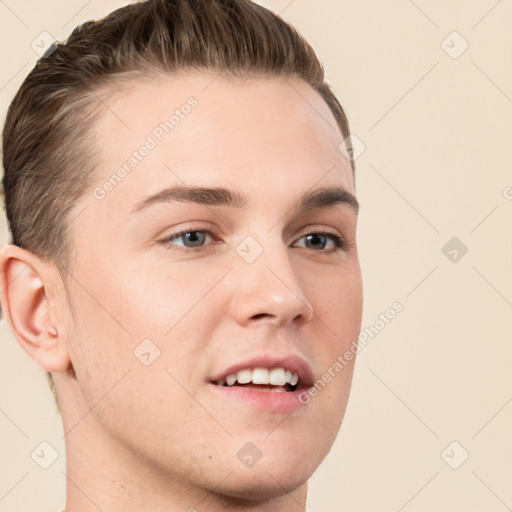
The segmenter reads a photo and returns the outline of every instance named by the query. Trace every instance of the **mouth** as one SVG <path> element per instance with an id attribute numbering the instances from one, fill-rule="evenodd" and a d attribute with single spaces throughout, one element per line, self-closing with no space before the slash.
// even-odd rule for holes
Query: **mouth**
<path id="1" fill-rule="evenodd" d="M 264 367 L 257 367 L 253 368 L 245 368 L 229 374 L 224 378 L 213 383 L 216 385 L 226 387 L 232 387 L 237 386 L 264 392 L 293 392 L 299 388 L 300 380 L 299 374 L 292 370 L 281 367 L 271 369 Z"/>
<path id="2" fill-rule="evenodd" d="M 299 399 L 302 392 L 313 384 L 313 377 L 309 365 L 302 359 L 295 356 L 280 358 L 274 358 L 267 355 L 234 365 L 208 380 L 216 395 L 225 400 L 233 400 L 257 409 L 273 413 L 287 413 L 308 405 Z"/>

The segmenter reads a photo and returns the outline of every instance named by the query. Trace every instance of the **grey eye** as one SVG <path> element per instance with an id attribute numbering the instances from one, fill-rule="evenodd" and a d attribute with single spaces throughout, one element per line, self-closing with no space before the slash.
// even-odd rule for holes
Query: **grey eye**
<path id="1" fill-rule="evenodd" d="M 174 243 L 177 245 L 182 245 L 185 247 L 198 247 L 203 245 L 206 239 L 207 234 L 206 236 L 205 232 L 199 231 L 189 231 L 175 235 L 169 239 L 169 243 Z M 181 241 L 181 243 L 177 243 L 177 241 Z"/>

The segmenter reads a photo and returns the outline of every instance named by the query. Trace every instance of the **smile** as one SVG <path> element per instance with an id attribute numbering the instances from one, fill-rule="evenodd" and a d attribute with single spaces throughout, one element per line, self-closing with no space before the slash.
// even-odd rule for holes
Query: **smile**
<path id="1" fill-rule="evenodd" d="M 214 384 L 225 387 L 242 386 L 249 389 L 271 392 L 287 392 L 294 391 L 298 387 L 299 377 L 297 373 L 283 367 L 269 369 L 264 367 L 257 367 L 253 368 L 245 368 L 233 373 L 228 374 L 225 379 L 219 380 Z"/>

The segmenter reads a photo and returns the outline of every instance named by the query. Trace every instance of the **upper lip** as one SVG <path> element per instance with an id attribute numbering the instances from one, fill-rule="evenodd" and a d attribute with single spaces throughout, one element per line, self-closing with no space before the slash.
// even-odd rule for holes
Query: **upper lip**
<path id="1" fill-rule="evenodd" d="M 245 369 L 261 367 L 270 369 L 279 368 L 283 368 L 299 375 L 299 387 L 311 386 L 313 382 L 313 375 L 309 364 L 302 358 L 296 355 L 274 356 L 270 354 L 262 354 L 232 365 L 211 377 L 210 382 L 215 383 L 225 381 L 228 375 L 235 374 L 239 371 Z"/>

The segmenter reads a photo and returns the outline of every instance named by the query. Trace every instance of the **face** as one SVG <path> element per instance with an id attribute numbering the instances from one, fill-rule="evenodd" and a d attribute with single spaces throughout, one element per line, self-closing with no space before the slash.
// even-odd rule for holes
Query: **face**
<path id="1" fill-rule="evenodd" d="M 67 437 L 68 442 L 86 432 L 118 451 L 116 455 L 138 459 L 140 466 L 185 485 L 195 485 L 231 496 L 276 496 L 303 485 L 327 453 L 339 429 L 348 399 L 354 360 L 336 373 L 331 368 L 357 337 L 361 324 L 362 288 L 356 245 L 356 214 L 353 203 L 354 185 L 350 163 L 337 148 L 343 138 L 330 111 L 319 95 L 306 83 L 278 78 L 236 80 L 199 73 L 135 84 L 113 98 L 93 128 L 100 161 L 91 190 L 76 205 L 71 226 L 73 246 L 66 333 L 77 382 L 70 391 L 76 404 L 71 414 L 63 405 L 64 422 L 70 427 L 86 415 Z M 331 374 L 315 396 L 305 401 L 303 393 L 331 369 Z"/>

